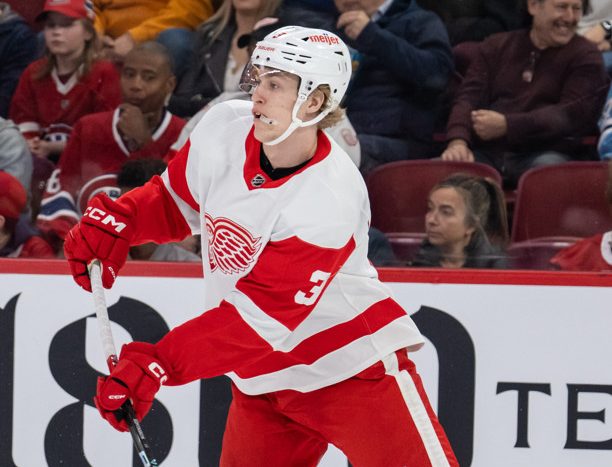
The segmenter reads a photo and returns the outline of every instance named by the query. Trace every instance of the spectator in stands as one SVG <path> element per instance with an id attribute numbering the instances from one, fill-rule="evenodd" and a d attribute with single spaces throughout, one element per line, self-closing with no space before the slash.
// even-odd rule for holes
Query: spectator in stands
<path id="1" fill-rule="evenodd" d="M 18 128 L 12 121 L 4 119 L 0 117 L 0 170 L 14 176 L 22 185 L 26 192 L 30 192 L 31 181 L 33 168 L 32 157 L 28 149 L 27 143 L 21 134 Z"/>
<path id="2" fill-rule="evenodd" d="M 36 19 L 44 6 L 45 0 L 5 0 L 11 6 L 12 10 L 18 13 L 34 31 L 39 32 L 41 24 Z"/>
<path id="3" fill-rule="evenodd" d="M 6 172 L 0 171 L 0 257 L 43 258 L 53 258 L 55 255 L 50 245 L 38 235 L 34 228 L 30 225 L 29 218 L 24 212 L 27 204 L 27 195 L 26 191 L 18 180 Z"/>
<path id="4" fill-rule="evenodd" d="M 148 243 L 130 247 L 129 259 L 134 260 L 192 262 L 200 262 L 201 258 L 197 253 L 199 242 L 199 237 L 189 236 L 184 242 L 176 243 L 169 243 L 160 245 L 153 243 Z M 122 167 L 117 176 L 117 184 L 122 195 L 135 188 L 143 185 L 155 175 L 161 175 L 166 167 L 166 163 L 158 159 L 137 159 L 135 160 L 128 160 Z"/>
<path id="5" fill-rule="evenodd" d="M 119 191 L 116 186 L 116 175 L 126 159 L 164 159 L 167 155 L 171 145 L 178 137 L 185 122 L 165 109 L 165 105 L 175 85 L 175 78 L 172 72 L 171 59 L 164 46 L 155 42 L 147 42 L 137 46 L 126 56 L 121 75 L 121 86 L 124 102 L 114 110 L 90 115 L 82 118 L 76 124 L 68 144 L 58 164 L 58 168 L 49 178 L 37 222 L 41 231 L 52 239 L 54 247 L 58 247 L 67 232 L 79 219 L 91 196 L 103 190 L 113 197 L 118 197 Z"/>
<path id="6" fill-rule="evenodd" d="M 532 167 L 554 164 L 580 158 L 580 140 L 582 136 L 594 134 L 609 83 L 600 54 L 593 44 L 575 33 L 577 24 L 581 17 L 584 6 L 582 0 L 527 0 L 529 12 L 533 18 L 532 29 L 495 34 L 480 44 L 478 56 L 470 66 L 453 105 L 447 127 L 448 146 L 442 154 L 443 160 L 479 161 L 493 166 L 499 170 L 509 186 L 514 186 L 521 174 Z"/>
<path id="7" fill-rule="evenodd" d="M 375 267 L 385 267 L 400 266 L 399 261 L 394 252 L 390 242 L 386 235 L 381 231 L 371 226 L 368 230 L 368 259 Z"/>
<path id="8" fill-rule="evenodd" d="M 514 0 L 419 0 L 419 5 L 425 9 L 433 11 L 441 17 L 448 31 L 452 46 L 465 42 L 479 42 L 495 33 L 519 29 L 526 26 L 526 15 L 519 2 Z"/>
<path id="9" fill-rule="evenodd" d="M 81 116 L 111 109 L 120 103 L 119 76 L 113 64 L 109 62 L 96 60 L 96 36 L 93 27 L 93 13 L 86 0 L 68 0 L 61 2 L 47 0 L 39 18 L 44 21 L 45 56 L 28 66 L 21 77 L 10 107 L 10 117 L 17 124 L 27 140 L 32 154 L 57 161 L 65 146 L 72 127 Z"/>
<path id="10" fill-rule="evenodd" d="M 578 33 L 582 35 L 597 45 L 598 49 L 602 52 L 605 67 L 608 73 L 612 75 L 612 52 L 611 48 L 612 36 L 612 3 L 608 0 L 590 0 L 590 12 L 583 17 L 578 25 Z"/>
<path id="11" fill-rule="evenodd" d="M 10 101 L 22 73 L 29 64 L 37 58 L 38 52 L 38 46 L 36 36 L 21 16 L 14 12 L 8 4 L 0 1 L 0 117 L 8 117 Z"/>
<path id="12" fill-rule="evenodd" d="M 602 160 L 612 160 L 612 87 L 610 87 L 605 104 L 604 109 L 598 123 L 600 134 L 598 142 L 598 151 L 599 155 Z"/>
<path id="13" fill-rule="evenodd" d="M 222 93 L 239 91 L 238 86 L 242 72 L 249 59 L 248 51 L 238 45 L 238 38 L 252 31 L 260 19 L 275 15 L 282 0 L 252 0 L 248 1 L 224 0 L 218 11 L 197 29 L 193 56 L 170 101 L 169 108 L 175 114 L 182 117 L 191 117 L 200 110 L 210 101 Z"/>
<path id="14" fill-rule="evenodd" d="M 337 10 L 335 5 L 334 0 L 284 0 L 284 4 L 290 7 L 307 8 L 314 12 L 325 12 L 335 14 L 337 14 Z"/>
<path id="15" fill-rule="evenodd" d="M 507 259 L 504 251 L 508 240 L 507 216 L 503 192 L 495 182 L 487 178 L 463 174 L 454 174 L 435 186 L 430 193 L 428 200 L 428 209 L 425 219 L 426 237 L 411 266 L 428 267 L 461 268 L 507 268 Z"/>
<path id="16" fill-rule="evenodd" d="M 208 0 L 93 0 L 94 9 L 96 14 L 95 27 L 101 38 L 106 56 L 118 62 L 122 62 L 126 55 L 136 44 L 148 41 L 156 40 L 163 44 L 171 53 L 175 67 L 175 73 L 180 74 L 186 65 L 192 49 L 193 33 L 194 28 L 213 14 L 212 2 Z"/>
<path id="17" fill-rule="evenodd" d="M 612 231 L 608 231 L 579 241 L 559 252 L 550 260 L 551 264 L 562 270 L 573 271 L 612 271 Z M 612 159 L 608 165 L 608 181 L 605 195 L 610 207 L 610 212 L 612 216 Z"/>
<path id="18" fill-rule="evenodd" d="M 427 157 L 431 155 L 437 103 L 439 96 L 446 87 L 453 65 L 450 45 L 443 23 L 435 14 L 424 10 L 413 0 L 335 0 L 335 4 L 340 13 L 337 22 L 337 27 L 353 50 L 354 74 L 344 103 L 349 117 L 359 136 L 362 154 L 361 171 L 366 173 L 379 164 L 396 160 Z"/>

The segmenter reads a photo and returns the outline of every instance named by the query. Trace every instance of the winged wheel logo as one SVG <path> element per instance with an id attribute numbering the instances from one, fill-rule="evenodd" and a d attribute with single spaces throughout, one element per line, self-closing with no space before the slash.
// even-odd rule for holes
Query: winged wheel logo
<path id="1" fill-rule="evenodd" d="M 261 237 L 253 237 L 248 230 L 229 219 L 223 217 L 213 218 L 209 214 L 205 214 L 205 219 L 208 236 L 208 243 L 209 261 L 211 272 L 217 269 L 226 274 L 231 274 L 243 272 L 250 266 L 261 247 Z"/>

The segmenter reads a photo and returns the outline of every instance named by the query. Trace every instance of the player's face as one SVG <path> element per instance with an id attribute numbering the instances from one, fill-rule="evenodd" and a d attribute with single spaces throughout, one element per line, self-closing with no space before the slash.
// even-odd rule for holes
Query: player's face
<path id="1" fill-rule="evenodd" d="M 444 252 L 456 251 L 457 247 L 465 247 L 469 242 L 475 229 L 466 225 L 466 216 L 467 212 L 465 202 L 463 198 L 456 189 L 444 187 L 438 189 L 431 193 L 428 202 L 428 210 L 425 217 L 425 227 L 427 238 L 432 244 L 438 247 Z"/>
<path id="2" fill-rule="evenodd" d="M 71 18 L 56 12 L 49 12 L 46 17 L 44 28 L 44 36 L 46 45 L 50 52 L 55 55 L 70 57 L 72 56 L 77 57 L 81 55 L 85 47 L 85 42 L 92 39 L 92 33 L 86 30 L 85 26 L 81 20 Z"/>
<path id="3" fill-rule="evenodd" d="M 143 113 L 157 112 L 165 106 L 166 99 L 173 91 L 175 84 L 175 79 L 167 62 L 161 54 L 143 51 L 136 53 L 131 53 L 126 57 L 121 74 L 121 88 L 124 101 L 140 108 Z"/>
<path id="4" fill-rule="evenodd" d="M 299 78 L 291 74 L 274 70 L 260 73 L 257 80 L 257 84 L 252 94 L 255 138 L 264 143 L 271 141 L 282 134 L 288 127 L 292 120 L 292 113 L 297 97 Z M 298 117 L 304 116 L 298 113 Z"/>
<path id="5" fill-rule="evenodd" d="M 576 33 L 577 25 L 582 16 L 582 0 L 528 0 L 528 6 L 529 12 L 533 18 L 531 35 L 537 47 L 557 47 L 565 45 L 571 40 Z"/>

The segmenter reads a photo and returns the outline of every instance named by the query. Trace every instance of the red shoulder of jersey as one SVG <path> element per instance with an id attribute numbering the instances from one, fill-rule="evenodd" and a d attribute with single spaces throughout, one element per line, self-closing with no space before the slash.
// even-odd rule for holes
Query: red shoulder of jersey
<path id="1" fill-rule="evenodd" d="M 572 271 L 607 271 L 612 270 L 612 263 L 607 262 L 604 258 L 604 249 L 607 248 L 608 256 L 612 258 L 612 246 L 609 239 L 607 244 L 603 234 L 599 234 L 595 236 L 581 240 L 559 252 L 549 261 L 563 270 Z"/>

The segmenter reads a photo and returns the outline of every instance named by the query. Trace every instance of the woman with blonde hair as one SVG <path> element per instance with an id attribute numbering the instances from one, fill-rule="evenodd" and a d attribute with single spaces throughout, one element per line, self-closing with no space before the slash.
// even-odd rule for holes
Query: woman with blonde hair
<path id="1" fill-rule="evenodd" d="M 210 101 L 224 92 L 239 91 L 238 86 L 242 72 L 249 59 L 248 52 L 237 44 L 241 36 L 252 32 L 257 22 L 266 17 L 275 16 L 283 0 L 224 0 L 218 11 L 198 28 L 196 42 L 191 66 L 184 73 L 170 101 L 169 108 L 172 113 L 184 118 L 193 116 Z"/>

